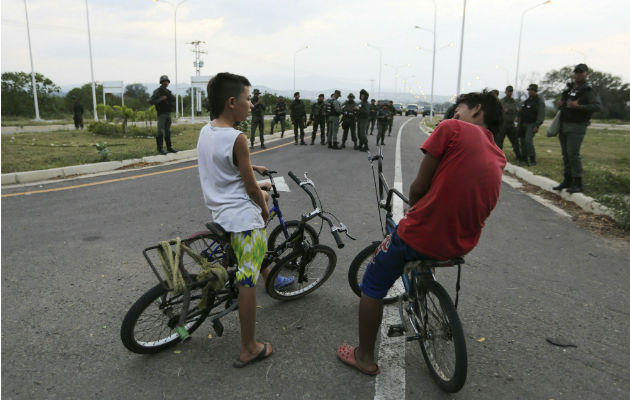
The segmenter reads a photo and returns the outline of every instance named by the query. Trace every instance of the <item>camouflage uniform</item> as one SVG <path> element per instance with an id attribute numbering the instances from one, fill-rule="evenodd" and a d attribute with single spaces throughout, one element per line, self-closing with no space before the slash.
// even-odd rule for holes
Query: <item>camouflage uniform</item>
<path id="1" fill-rule="evenodd" d="M 378 127 L 377 140 L 376 144 L 378 147 L 379 141 L 384 145 L 384 141 L 385 133 L 389 125 L 389 121 L 391 118 L 391 113 L 388 108 L 389 106 L 388 104 L 384 104 L 377 110 L 377 123 Z"/>
<path id="2" fill-rule="evenodd" d="M 365 151 L 369 150 L 368 146 L 367 133 L 369 123 L 370 111 L 370 105 L 367 100 L 369 94 L 365 90 L 361 90 L 361 96 L 365 96 L 360 103 L 358 113 L 358 133 L 359 143 L 358 150 Z"/>
<path id="3" fill-rule="evenodd" d="M 393 101 L 390 101 L 389 104 L 390 118 L 388 121 L 388 136 L 391 136 L 391 133 L 393 125 L 394 117 L 397 113 L 397 112 L 393 105 Z"/>
<path id="4" fill-rule="evenodd" d="M 341 149 L 338 145 L 338 138 L 337 138 L 339 123 L 339 115 L 341 115 L 341 106 L 335 95 L 340 95 L 340 91 L 337 90 L 326 102 L 327 126 L 328 148 Z"/>
<path id="5" fill-rule="evenodd" d="M 304 138 L 304 134 L 306 115 L 305 106 L 303 102 L 298 98 L 293 101 L 290 106 L 290 115 L 294 130 L 295 144 L 298 145 L 298 129 L 300 132 L 300 144 L 305 145 Z"/>
<path id="6" fill-rule="evenodd" d="M 286 112 L 287 108 L 283 98 L 280 97 L 274 109 L 274 117 L 271 124 L 271 130 L 270 134 L 274 134 L 274 128 L 275 124 L 279 122 L 281 126 L 281 138 L 283 137 L 285 130 L 285 124 Z"/>
<path id="7" fill-rule="evenodd" d="M 351 133 L 351 138 L 354 144 L 354 149 L 358 148 L 357 144 L 356 127 L 356 118 L 357 104 L 354 100 L 355 96 L 351 93 L 347 96 L 348 100 L 342 105 L 342 124 L 343 132 L 342 143 L 341 147 L 345 149 L 345 142 L 347 141 L 348 131 L 349 129 Z"/>
<path id="8" fill-rule="evenodd" d="M 256 128 L 257 130 L 258 128 L 260 137 L 261 148 L 265 148 L 264 143 L 264 112 L 265 108 L 261 101 L 259 102 L 260 98 L 259 96 L 260 92 L 258 89 L 254 89 L 254 97 L 252 98 L 253 108 L 251 112 L 252 116 L 251 121 L 252 122 L 250 140 L 250 148 L 254 148 Z"/>
<path id="9" fill-rule="evenodd" d="M 534 130 L 538 128 L 544 121 L 545 115 L 545 106 L 544 99 L 537 94 L 529 97 L 523 102 L 519 115 L 518 135 L 520 142 L 521 160 L 528 165 L 536 165 L 536 157 L 535 148 L 533 140 L 536 133 Z M 538 90 L 537 85 L 531 84 L 527 90 Z"/>
<path id="10" fill-rule="evenodd" d="M 322 145 L 326 144 L 325 126 L 326 124 L 326 105 L 323 100 L 323 96 L 320 96 L 317 102 L 312 105 L 311 110 L 310 120 L 313 124 L 312 138 L 311 145 L 313 145 L 315 141 L 318 127 L 319 127 L 321 131 L 320 136 L 320 141 Z"/>
<path id="11" fill-rule="evenodd" d="M 518 113 L 518 105 L 515 99 L 511 97 L 509 98 L 506 96 L 500 100 L 503 108 L 503 123 L 501 128 L 495 135 L 495 142 L 499 148 L 503 149 L 503 145 L 505 137 L 509 139 L 517 159 L 521 159 L 520 146 L 516 131 L 514 124 L 515 119 Z"/>
<path id="12" fill-rule="evenodd" d="M 170 129 L 172 122 L 170 113 L 175 111 L 175 104 L 176 100 L 172 92 L 162 85 L 163 82 L 170 81 L 166 75 L 163 75 L 160 79 L 161 86 L 156 89 L 149 100 L 149 103 L 155 106 L 157 114 L 157 127 L 158 131 L 156 137 L 157 147 L 158 153 L 165 154 L 162 143 L 164 138 L 168 152 L 178 152 L 171 146 L 171 133 Z"/>
<path id="13" fill-rule="evenodd" d="M 371 100 L 371 101 L 369 113 L 370 135 L 373 135 L 373 132 L 375 125 L 377 117 L 377 107 L 375 103 L 375 99 Z"/>

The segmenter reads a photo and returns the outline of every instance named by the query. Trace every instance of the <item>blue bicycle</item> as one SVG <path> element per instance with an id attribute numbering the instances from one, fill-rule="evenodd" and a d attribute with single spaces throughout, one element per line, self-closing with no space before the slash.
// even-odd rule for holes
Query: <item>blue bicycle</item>
<path id="1" fill-rule="evenodd" d="M 388 337 L 407 335 L 407 342 L 418 341 L 425 361 L 435 382 L 445 391 L 452 393 L 459 391 L 464 385 L 467 374 L 467 355 L 465 339 L 461 323 L 457 312 L 458 296 L 460 288 L 461 266 L 464 262 L 464 258 L 458 257 L 447 261 L 429 260 L 410 262 L 405 265 L 404 272 L 400 279 L 396 281 L 383 300 L 384 304 L 399 303 L 400 324 L 388 326 Z M 397 227 L 393 217 L 393 207 L 392 202 L 394 194 L 408 204 L 408 199 L 398 190 L 389 188 L 382 171 L 382 147 L 379 147 L 379 154 L 374 156 L 368 155 L 374 177 L 381 228 L 383 236 L 393 233 Z M 364 249 L 354 258 L 349 269 L 348 278 L 351 288 L 357 295 L 361 296 L 360 284 L 367 267 L 381 242 L 375 241 Z M 437 281 L 435 275 L 436 268 L 458 265 L 455 304 L 451 299 L 448 293 Z M 385 226 L 384 228 L 380 210 L 385 210 Z M 374 170 L 374 161 L 378 161 L 378 175 Z M 375 177 L 378 176 L 378 188 Z"/>

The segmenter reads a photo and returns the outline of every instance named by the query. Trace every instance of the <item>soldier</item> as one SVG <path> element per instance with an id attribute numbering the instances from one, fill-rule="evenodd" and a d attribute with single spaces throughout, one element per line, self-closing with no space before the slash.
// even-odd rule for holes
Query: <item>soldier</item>
<path id="1" fill-rule="evenodd" d="M 354 144 L 354 149 L 357 150 L 358 148 L 357 144 L 356 129 L 356 113 L 359 108 L 354 100 L 355 98 L 354 94 L 350 93 L 347 97 L 348 100 L 342 105 L 342 126 L 343 132 L 342 143 L 341 148 L 345 148 L 345 143 L 347 139 L 348 133 L 349 129 L 351 133 L 351 138 Z"/>
<path id="2" fill-rule="evenodd" d="M 367 132 L 369 123 L 370 111 L 371 107 L 368 102 L 369 94 L 366 90 L 362 89 L 360 92 L 360 100 L 361 100 L 358 112 L 358 124 L 359 150 L 364 151 L 369 151 L 368 145 Z"/>
<path id="3" fill-rule="evenodd" d="M 74 97 L 73 108 L 73 118 L 75 126 L 75 129 L 83 129 L 84 127 L 83 116 L 84 110 L 83 106 L 79 102 L 77 97 Z"/>
<path id="4" fill-rule="evenodd" d="M 503 110 L 503 124 L 499 132 L 495 136 L 495 142 L 499 148 L 503 149 L 503 145 L 506 135 L 511 144 L 517 159 L 521 159 L 520 147 L 514 124 L 518 113 L 518 106 L 516 101 L 513 97 L 513 88 L 511 85 L 506 87 L 505 92 L 505 97 L 500 100 Z"/>
<path id="5" fill-rule="evenodd" d="M 262 102 L 262 98 L 260 96 L 260 92 L 258 89 L 254 89 L 254 95 L 251 101 L 253 105 L 253 108 L 251 112 L 252 116 L 251 121 L 252 121 L 250 141 L 250 149 L 254 149 L 255 137 L 256 137 L 255 132 L 258 127 L 260 137 L 261 149 L 265 149 L 264 140 L 264 114 L 265 108 Z"/>
<path id="6" fill-rule="evenodd" d="M 166 153 L 163 149 L 163 137 L 166 144 L 167 150 L 170 153 L 177 153 L 177 150 L 172 147 L 171 142 L 171 133 L 170 129 L 172 122 L 170 113 L 175 111 L 175 96 L 167 88 L 170 83 L 168 76 L 164 75 L 160 77 L 160 86 L 153 93 L 149 100 L 150 104 L 155 105 L 157 116 L 157 122 L 158 130 L 156 138 L 157 146 L 157 150 L 159 154 L 165 155 Z"/>
<path id="7" fill-rule="evenodd" d="M 375 103 L 375 99 L 372 99 L 371 101 L 369 114 L 370 130 L 370 135 L 373 135 L 373 132 L 377 117 L 377 107 Z"/>
<path id="8" fill-rule="evenodd" d="M 274 127 L 276 123 L 280 122 L 281 128 L 281 137 L 282 139 L 285 131 L 286 106 L 286 104 L 283 97 L 279 95 L 278 101 L 274 109 L 274 117 L 271 124 L 271 131 L 270 135 L 274 133 Z"/>
<path id="9" fill-rule="evenodd" d="M 393 125 L 394 117 L 397 113 L 397 112 L 393 105 L 393 101 L 389 101 L 389 105 L 390 119 L 388 119 L 388 136 L 391 136 L 391 133 Z"/>
<path id="10" fill-rule="evenodd" d="M 310 120 L 313 124 L 312 138 L 311 145 L 314 145 L 315 140 L 318 127 L 320 127 L 321 132 L 320 135 L 320 140 L 322 146 L 326 144 L 325 128 L 326 122 L 326 106 L 324 102 L 324 94 L 319 94 L 317 102 L 312 105 L 311 110 Z"/>
<path id="11" fill-rule="evenodd" d="M 338 141 L 337 137 L 339 124 L 339 116 L 341 113 L 341 106 L 338 100 L 342 93 L 338 90 L 336 90 L 326 102 L 327 127 L 328 147 L 334 149 L 341 149 L 338 145 Z"/>
<path id="12" fill-rule="evenodd" d="M 583 192 L 582 179 L 583 171 L 580 153 L 580 148 L 593 113 L 601 110 L 602 106 L 600 98 L 587 80 L 589 73 L 589 69 L 586 64 L 581 63 L 574 68 L 573 82 L 568 83 L 566 88 L 562 93 L 561 100 L 558 100 L 557 105 L 560 109 L 560 130 L 558 134 L 562 151 L 564 170 L 564 180 L 553 190 L 561 190 L 566 188 L 569 193 Z"/>
<path id="13" fill-rule="evenodd" d="M 536 158 L 535 149 L 533 141 L 534 136 L 538 131 L 540 125 L 544 122 L 545 112 L 545 107 L 544 100 L 537 94 L 538 88 L 537 84 L 530 84 L 527 89 L 529 97 L 524 101 L 519 114 L 518 136 L 520 141 L 521 159 L 527 166 L 536 165 Z"/>
<path id="14" fill-rule="evenodd" d="M 377 140 L 376 145 L 378 146 L 380 141 L 382 145 L 385 145 L 384 141 L 385 133 L 388 127 L 390 118 L 391 118 L 391 113 L 389 109 L 389 105 L 386 101 L 378 110 L 377 115 Z"/>
<path id="15" fill-rule="evenodd" d="M 290 106 L 290 117 L 293 125 L 294 131 L 295 141 L 294 145 L 298 145 L 298 128 L 300 131 L 300 145 L 307 145 L 304 141 L 304 134 L 306 114 L 305 107 L 304 103 L 300 99 L 300 93 L 295 91 L 294 96 L 294 100 Z"/>

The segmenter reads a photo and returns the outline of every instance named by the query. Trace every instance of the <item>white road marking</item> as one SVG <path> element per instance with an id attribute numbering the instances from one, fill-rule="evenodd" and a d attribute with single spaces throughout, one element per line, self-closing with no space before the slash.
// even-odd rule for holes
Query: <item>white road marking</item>
<path id="1" fill-rule="evenodd" d="M 383 312 L 383 318 L 381 326 L 381 339 L 378 351 L 378 362 L 381 373 L 376 376 L 374 400 L 397 400 L 405 398 L 405 336 L 389 338 L 387 332 L 389 325 L 401 323 L 398 310 L 398 304 L 385 306 Z M 404 126 L 413 119 L 409 119 L 403 123 L 399 129 L 396 143 L 394 188 L 403 193 L 403 187 L 400 146 L 401 146 L 401 137 Z M 393 206 L 393 217 L 395 221 L 399 221 L 403 215 L 403 203 L 401 199 L 394 195 Z"/>

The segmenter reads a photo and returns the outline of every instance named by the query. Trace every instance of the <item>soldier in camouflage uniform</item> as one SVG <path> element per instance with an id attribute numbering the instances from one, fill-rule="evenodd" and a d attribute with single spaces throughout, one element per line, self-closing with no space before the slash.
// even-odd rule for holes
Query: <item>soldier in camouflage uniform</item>
<path id="1" fill-rule="evenodd" d="M 396 109 L 394 108 L 393 101 L 389 101 L 389 106 L 390 118 L 388 121 L 388 136 L 391 136 L 391 133 L 393 125 L 394 117 L 397 113 Z"/>
<path id="2" fill-rule="evenodd" d="M 369 114 L 370 130 L 370 135 L 373 135 L 373 132 L 375 125 L 377 117 L 377 107 L 375 103 L 375 99 L 372 99 L 371 101 Z"/>
<path id="3" fill-rule="evenodd" d="M 537 94 L 539 87 L 535 84 L 530 84 L 527 90 L 529 97 L 523 103 L 519 113 L 518 135 L 520 142 L 521 159 L 527 166 L 536 165 L 536 156 L 534 142 L 534 137 L 540 126 L 544 121 L 545 115 L 545 106 L 544 99 Z"/>
<path id="4" fill-rule="evenodd" d="M 252 99 L 253 108 L 251 112 L 252 116 L 251 122 L 252 121 L 250 141 L 250 149 L 254 149 L 255 137 L 255 133 L 257 128 L 259 129 L 260 139 L 262 149 L 266 148 L 264 145 L 264 112 L 265 108 L 262 102 L 262 98 L 259 96 L 261 92 L 257 89 L 254 89 L 254 96 Z"/>
<path id="5" fill-rule="evenodd" d="M 517 159 L 521 159 L 520 147 L 515 128 L 514 123 L 518 114 L 518 106 L 516 101 L 513 97 L 513 88 L 511 85 L 506 87 L 505 93 L 505 97 L 500 100 L 503 110 L 503 114 L 504 118 L 502 127 L 498 133 L 494 137 L 496 143 L 499 148 L 503 149 L 504 140 L 506 136 L 509 140 L 515 153 Z"/>
<path id="6" fill-rule="evenodd" d="M 558 135 L 562 151 L 564 170 L 564 181 L 552 189 L 561 190 L 566 188 L 569 193 L 583 192 L 582 179 L 583 171 L 580 153 L 580 148 L 593 113 L 601 110 L 602 106 L 600 98 L 587 80 L 590 71 L 586 64 L 578 64 L 574 69 L 573 82 L 568 83 L 557 105 L 560 109 L 560 130 Z"/>
<path id="7" fill-rule="evenodd" d="M 369 151 L 368 144 L 367 133 L 368 129 L 370 112 L 370 105 L 368 102 L 369 94 L 366 90 L 362 89 L 360 92 L 360 100 L 361 100 L 358 111 L 358 130 L 359 144 L 358 149 L 362 151 Z"/>
<path id="8" fill-rule="evenodd" d="M 279 122 L 281 126 L 281 139 L 283 136 L 285 131 L 285 127 L 286 109 L 287 111 L 286 104 L 282 96 L 279 96 L 278 101 L 275 106 L 274 111 L 274 117 L 271 124 L 271 130 L 270 134 L 272 135 L 274 132 L 274 128 L 275 124 Z"/>
<path id="9" fill-rule="evenodd" d="M 320 140 L 322 146 L 326 144 L 325 128 L 326 122 L 326 106 L 324 102 L 324 94 L 319 94 L 317 102 L 312 105 L 311 110 L 310 120 L 313 124 L 312 138 L 311 145 L 313 145 L 315 141 L 318 127 L 320 128 Z"/>
<path id="10" fill-rule="evenodd" d="M 345 142 L 347 141 L 348 133 L 349 129 L 351 133 L 351 138 L 354 144 L 354 150 L 358 149 L 357 143 L 356 130 L 356 113 L 359 109 L 357 103 L 354 101 L 355 97 L 353 93 L 350 93 L 347 97 L 348 100 L 342 105 L 342 124 L 343 132 L 342 143 L 341 148 L 345 148 Z"/>
<path id="11" fill-rule="evenodd" d="M 389 122 L 391 118 L 391 112 L 389 109 L 389 105 L 386 101 L 379 108 L 377 112 L 377 126 L 378 124 L 377 140 L 376 145 L 379 146 L 379 140 L 382 145 L 385 145 L 384 141 L 385 133 L 389 125 Z"/>
<path id="12" fill-rule="evenodd" d="M 158 153 L 165 155 L 166 153 L 163 148 L 163 138 L 166 144 L 167 151 L 171 153 L 175 153 L 178 151 L 171 146 L 171 133 L 170 129 L 172 122 L 170 113 L 175 111 L 175 104 L 176 100 L 174 95 L 167 88 L 170 83 L 168 76 L 164 75 L 160 77 L 160 86 L 153 93 L 149 101 L 150 104 L 155 105 L 157 114 L 157 124 L 158 130 L 156 138 Z"/>
<path id="13" fill-rule="evenodd" d="M 304 133 L 306 118 L 306 112 L 304 103 L 300 99 L 300 93 L 295 91 L 294 96 L 294 100 L 290 106 L 290 116 L 294 129 L 295 143 L 293 144 L 298 145 L 298 128 L 300 132 L 300 145 L 307 145 L 304 141 Z"/>
<path id="14" fill-rule="evenodd" d="M 339 123 L 339 117 L 341 114 L 341 106 L 338 100 L 342 93 L 338 90 L 336 90 L 326 102 L 327 127 L 328 147 L 334 149 L 341 149 L 338 145 L 338 138 L 337 138 Z"/>

